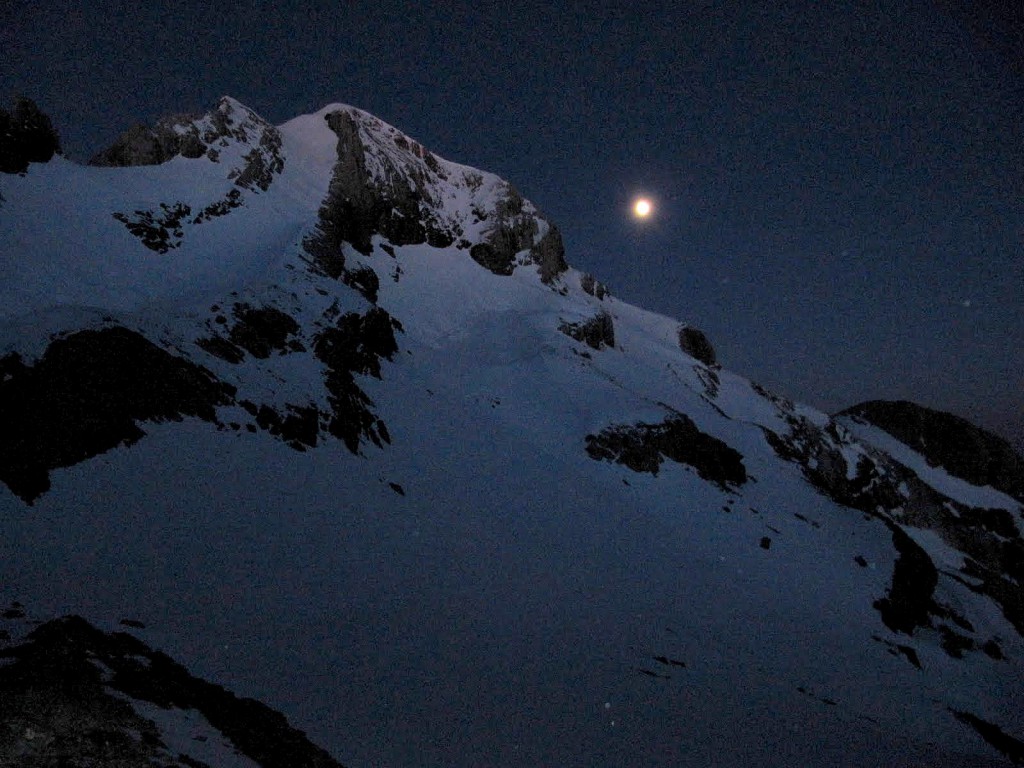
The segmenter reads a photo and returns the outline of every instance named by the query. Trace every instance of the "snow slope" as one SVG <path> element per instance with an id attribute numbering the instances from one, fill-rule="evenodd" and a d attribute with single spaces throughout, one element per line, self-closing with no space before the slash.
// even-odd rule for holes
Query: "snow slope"
<path id="1" fill-rule="evenodd" d="M 265 189 L 239 189 L 231 175 L 258 137 L 226 140 L 218 160 L 177 158 L 158 166 L 89 169 L 58 159 L 20 176 L 0 176 L 0 352 L 37 364 L 52 338 L 87 328 L 126 327 L 237 389 L 215 417 L 141 422 L 144 438 L 48 472 L 51 488 L 30 501 L 0 488 L 0 600 L 20 600 L 41 615 L 81 614 L 105 628 L 130 615 L 146 623 L 136 634 L 203 677 L 267 702 L 347 766 L 1009 765 L 1009 759 L 953 713 L 968 713 L 1024 737 L 1024 642 L 1013 622 L 1013 573 L 965 571 L 965 547 L 1019 546 L 1020 507 L 1009 497 L 962 493 L 942 471 L 912 462 L 898 445 L 771 394 L 734 373 L 700 363 L 679 350 L 677 322 L 622 303 L 570 268 L 546 275 L 541 258 L 553 225 L 497 177 L 440 159 L 374 117 L 340 104 L 280 125 L 282 167 Z M 339 412 L 321 342 L 338 318 L 381 310 L 393 319 L 397 351 L 352 374 L 376 425 L 359 432 L 355 451 L 327 427 Z M 193 212 L 164 254 L 146 247 L 113 213 L 155 211 L 182 202 Z M 247 346 L 241 304 L 277 310 L 296 322 L 285 343 L 261 357 Z M 964 534 L 941 511 L 949 499 L 966 506 L 999 507 L 1016 523 L 1017 538 L 977 525 Z M 254 410 L 265 405 L 281 416 L 314 408 L 314 441 L 284 441 Z M 381 223 L 365 250 L 330 234 L 371 208 L 343 208 L 365 193 Z M 616 429 L 657 470 L 643 472 L 587 452 Z M 648 441 L 661 425 L 683 418 L 693 425 L 685 444 L 704 448 L 681 462 Z M 926 619 L 908 630 L 894 628 L 876 602 L 899 594 Z M 566 331 L 604 313 L 614 326 L 614 343 L 589 344 Z M 922 591 L 898 564 L 922 555 L 936 570 L 934 589 Z M 429 239 L 451 233 L 445 247 L 396 234 L 417 204 Z M 514 249 L 510 273 L 481 263 L 479 243 Z M 235 189 L 241 204 L 198 224 L 191 220 Z M 729 448 L 741 456 L 745 482 L 721 479 Z M 330 262 L 309 245 L 318 238 L 335 249 Z M 249 110 L 230 100 L 217 107 L 233 115 Z M 241 353 L 206 343 L 218 335 Z M 332 114 L 358 129 L 330 128 Z"/>

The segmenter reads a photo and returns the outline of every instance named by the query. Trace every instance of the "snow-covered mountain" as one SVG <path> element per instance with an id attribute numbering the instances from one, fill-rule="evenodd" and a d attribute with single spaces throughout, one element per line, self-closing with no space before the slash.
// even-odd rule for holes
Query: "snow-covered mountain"
<path id="1" fill-rule="evenodd" d="M 24 604 L 31 616 L 54 619 L 32 636 L 4 630 L 0 686 L 25 677 L 6 671 L 69 646 L 95 666 L 88 699 L 125 701 L 192 762 L 243 760 L 230 749 L 183 752 L 209 742 L 210 715 L 187 701 L 137 695 L 116 674 L 165 659 L 196 684 L 262 701 L 336 760 L 350 766 L 578 766 L 1007 765 L 1024 761 L 1024 499 L 1012 456 L 1002 456 L 999 488 L 957 470 L 918 421 L 919 444 L 875 406 L 832 417 L 789 401 L 721 367 L 700 331 L 616 300 L 600 282 L 567 266 L 558 229 L 504 179 L 442 159 L 376 117 L 339 103 L 273 127 L 241 103 L 224 97 L 212 112 L 132 129 L 88 166 L 24 156 L 24 171 L 0 175 L 0 602 Z M 0 764 L 44 764 L 47 722 L 26 723 L 5 712 Z M 145 728 L 130 718 L 105 728 L 139 742 Z M 217 737 L 257 761 L 223 728 Z"/>

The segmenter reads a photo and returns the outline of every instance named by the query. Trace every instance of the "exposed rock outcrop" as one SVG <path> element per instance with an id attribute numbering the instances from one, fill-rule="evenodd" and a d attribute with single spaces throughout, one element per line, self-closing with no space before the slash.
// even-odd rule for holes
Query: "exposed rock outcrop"
<path id="1" fill-rule="evenodd" d="M 844 410 L 838 415 L 849 416 L 877 426 L 925 457 L 929 464 L 941 467 L 951 474 L 979 486 L 989 485 L 1010 495 L 1024 503 L 1024 460 L 1005 440 L 955 415 L 927 408 L 908 401 L 886 401 L 878 400 L 865 402 Z"/>
<path id="2" fill-rule="evenodd" d="M 573 323 L 564 322 L 559 326 L 559 330 L 569 336 L 588 345 L 595 350 L 599 350 L 605 347 L 615 348 L 614 322 L 610 314 L 602 311 L 586 321 Z"/>
<path id="3" fill-rule="evenodd" d="M 530 248 L 530 260 L 538 266 L 540 277 L 543 282 L 549 283 L 569 267 L 565 259 L 565 251 L 560 231 L 548 221 L 548 229 L 536 244 Z"/>
<path id="4" fill-rule="evenodd" d="M 215 407 L 230 402 L 235 389 L 217 380 L 208 370 L 159 348 L 139 334 L 119 326 L 97 330 L 84 330 L 52 342 L 34 366 L 26 365 L 16 353 L 0 359 L 0 419 L 5 427 L 0 433 L 0 480 L 29 504 L 50 487 L 49 470 L 69 466 L 118 446 L 134 443 L 145 435 L 138 422 L 176 420 L 191 416 L 215 422 Z"/>
<path id="5" fill-rule="evenodd" d="M 59 138 L 48 116 L 41 112 L 32 100 L 23 97 L 16 100 L 10 113 L 0 109 L 0 173 L 22 173 L 27 170 L 30 163 L 47 163 L 60 149 Z"/>
<path id="6" fill-rule="evenodd" d="M 153 129 L 137 125 L 124 133 L 111 147 L 92 158 L 89 164 L 101 166 L 133 166 L 162 164 L 178 156 L 193 159 L 205 157 L 214 163 L 229 159 L 224 163 L 225 191 L 221 197 L 196 203 L 199 212 L 193 217 L 193 205 L 186 201 L 162 202 L 158 207 L 111 214 L 148 248 L 162 254 L 180 245 L 190 227 L 223 216 L 244 205 L 243 190 L 254 193 L 267 190 L 284 166 L 280 132 L 249 109 L 225 96 L 213 111 L 205 115 L 179 115 L 161 119 Z"/>
<path id="7" fill-rule="evenodd" d="M 970 712 L 950 708 L 951 713 L 960 721 L 971 727 L 988 743 L 1003 754 L 1015 765 L 1024 765 L 1024 741 L 1008 734 L 1000 727 Z"/>
<path id="8" fill-rule="evenodd" d="M 1019 633 L 1024 635 L 1024 594 L 1019 585 L 1024 582 L 1024 542 L 1011 510 L 972 507 L 941 494 L 891 457 L 854 441 L 846 429 L 831 420 L 822 427 L 790 412 L 787 416 L 791 431 L 783 436 L 766 430 L 766 439 L 780 457 L 799 463 L 806 478 L 818 489 L 838 503 L 878 517 L 891 526 L 904 525 L 934 531 L 952 548 L 966 554 L 960 576 L 977 584 L 972 588 L 989 596 Z M 893 583 L 898 597 L 875 605 L 881 610 L 893 607 L 886 622 L 904 631 L 922 625 L 921 615 L 935 617 L 937 630 L 945 635 L 943 645 L 949 651 L 950 633 L 959 634 L 953 611 L 926 598 L 912 610 L 906 595 L 923 596 L 927 590 L 902 588 L 896 585 L 924 582 L 894 574 Z M 913 567 L 903 566 L 903 573 L 924 573 L 923 559 L 928 557 L 924 551 L 894 531 L 894 541 Z M 923 625 L 934 626 L 931 619 Z"/>
<path id="9" fill-rule="evenodd" d="M 89 161 L 89 165 L 121 167 L 162 164 L 179 155 L 194 159 L 202 156 L 205 152 L 205 147 L 197 136 L 190 133 L 187 140 L 173 130 L 174 121 L 189 119 L 185 115 L 161 120 L 154 129 L 140 123 L 132 126 L 123 132 L 110 147 L 93 156 Z M 170 121 L 169 125 L 164 121 Z"/>
<path id="10" fill-rule="evenodd" d="M 261 359 L 269 357 L 274 351 L 280 354 L 303 351 L 305 348 L 296 336 L 299 330 L 298 322 L 275 307 L 253 307 L 246 303 L 236 303 L 231 312 L 234 321 L 230 323 L 224 314 L 218 314 L 216 326 L 228 328 L 226 336 L 218 333 L 196 340 L 197 345 L 206 351 L 231 363 L 241 362 L 246 353 Z"/>
<path id="11" fill-rule="evenodd" d="M 216 425 L 219 430 L 242 430 L 242 422 L 221 423 L 216 414 L 220 406 L 241 405 L 253 418 L 248 431 L 265 430 L 298 451 L 318 445 L 320 434 L 334 436 L 355 454 L 366 440 L 379 446 L 391 440 L 385 424 L 372 410 L 373 403 L 356 382 L 355 375 L 381 376 L 381 359 L 391 359 L 397 350 L 394 332 L 402 327 L 381 308 L 324 317 L 332 324 L 315 337 L 312 350 L 306 349 L 298 322 L 276 307 L 235 304 L 231 321 L 210 324 L 225 331 L 196 340 L 196 347 L 232 365 L 249 358 L 258 363 L 279 354 L 313 354 L 325 367 L 323 382 L 329 409 L 308 402 L 277 404 L 236 400 L 237 388 L 219 379 L 209 369 L 159 347 L 139 333 L 119 326 L 79 331 L 51 342 L 42 356 L 30 366 L 15 352 L 0 359 L 0 482 L 29 505 L 50 488 L 50 470 L 73 465 L 119 446 L 133 444 L 145 436 L 142 424 L 195 417 Z"/>
<path id="12" fill-rule="evenodd" d="M 361 113 L 340 109 L 325 115 L 325 120 L 337 137 L 337 157 L 327 198 L 320 211 L 318 233 L 305 242 L 318 267 L 333 277 L 340 277 L 345 266 L 340 244 L 347 242 L 359 253 L 370 254 L 372 247 L 371 238 L 380 233 L 394 245 L 429 243 L 438 247 L 446 247 L 462 234 L 458 228 L 445 226 L 435 213 L 442 203 L 430 186 L 431 175 L 437 176 L 440 166 L 436 158 L 418 144 L 412 145 L 406 139 L 396 146 L 398 150 L 381 158 L 375 155 L 370 159 L 375 168 L 369 169 L 366 142 L 360 126 Z"/>
<path id="13" fill-rule="evenodd" d="M 596 280 L 593 275 L 583 272 L 580 276 L 580 286 L 584 292 L 602 301 L 608 294 L 608 289 L 604 284 Z"/>
<path id="14" fill-rule="evenodd" d="M 656 475 L 665 458 L 694 468 L 701 478 L 715 483 L 724 489 L 741 485 L 747 481 L 747 473 L 740 453 L 719 439 L 700 431 L 692 420 L 683 413 L 673 413 L 660 423 L 652 424 L 642 422 L 630 425 L 616 425 L 605 428 L 599 434 L 586 436 L 586 450 L 592 458 L 620 463 L 637 472 L 648 472 Z"/>
<path id="15" fill-rule="evenodd" d="M 192 211 L 190 206 L 180 201 L 173 204 L 161 203 L 159 212 L 144 210 L 136 210 L 132 214 L 114 213 L 113 217 L 124 224 L 129 231 L 138 238 L 146 248 L 162 254 L 179 246 L 184 235 L 182 227 L 184 221 L 190 216 Z"/>
<path id="16" fill-rule="evenodd" d="M 214 162 L 219 161 L 223 151 L 234 143 L 248 147 L 238 166 L 230 169 L 229 176 L 239 188 L 268 190 L 273 177 L 283 169 L 280 132 L 242 104 L 228 97 L 222 97 L 213 111 L 204 115 L 182 114 L 161 118 L 153 128 L 139 124 L 129 128 L 108 148 L 97 154 L 89 161 L 89 165 L 124 167 L 162 164 L 178 156 L 190 159 L 205 157 Z"/>
<path id="17" fill-rule="evenodd" d="M 679 327 L 678 338 L 680 349 L 685 353 L 708 366 L 717 365 L 717 358 L 714 348 L 704 333 L 698 329 L 686 325 Z"/>
<path id="18" fill-rule="evenodd" d="M 505 195 L 496 206 L 492 225 L 484 233 L 484 240 L 471 248 L 470 255 L 477 262 L 495 274 L 510 275 L 519 263 L 517 259 L 520 254 L 526 253 L 523 263 L 532 263 L 538 266 L 542 280 L 548 283 L 567 268 L 564 256 L 564 248 L 560 233 L 554 225 L 544 221 L 547 228 L 539 238 L 540 226 L 537 213 L 511 185 L 506 185 Z"/>
<path id="19" fill-rule="evenodd" d="M 402 328 L 387 312 L 379 308 L 373 308 L 364 315 L 346 313 L 339 318 L 334 326 L 324 331 L 316 340 L 314 350 L 316 357 L 326 365 L 325 383 L 333 412 L 328 427 L 330 433 L 344 442 L 351 452 L 357 453 L 362 437 L 366 437 L 379 446 L 384 442 L 390 442 L 390 436 L 383 421 L 371 412 L 372 400 L 355 384 L 354 374 L 366 374 L 381 378 L 380 359 L 391 359 L 398 349 L 393 332 Z"/>
<path id="20" fill-rule="evenodd" d="M 518 265 L 536 264 L 543 282 L 550 282 L 567 268 L 560 233 L 508 184 L 495 179 L 487 189 L 488 197 L 473 207 L 475 219 L 468 221 L 446 207 L 446 194 L 459 187 L 475 198 L 485 182 L 479 173 L 446 162 L 393 128 L 358 110 L 340 107 L 324 115 L 327 125 L 337 137 L 337 157 L 327 197 L 320 211 L 317 230 L 303 243 L 318 271 L 341 280 L 346 275 L 344 243 L 363 255 L 371 254 L 373 237 L 380 234 L 392 247 L 423 243 L 443 249 L 458 241 L 475 261 L 497 275 L 510 275 Z M 467 228 L 487 221 L 475 243 L 464 238 Z"/>
<path id="21" fill-rule="evenodd" d="M 880 613 L 884 623 L 893 631 L 912 635 L 916 628 L 932 626 L 930 614 L 934 612 L 933 594 L 938 582 L 938 571 L 925 551 L 918 545 L 898 525 L 890 524 L 894 544 L 899 554 L 894 566 L 891 585 L 887 596 L 876 601 L 874 605 Z"/>
<path id="22" fill-rule="evenodd" d="M 367 173 L 365 152 L 358 125 L 354 117 L 347 112 L 339 111 L 327 116 L 328 125 L 338 137 L 338 159 L 332 183 L 332 194 L 351 207 L 347 218 L 351 220 L 350 237 L 345 237 L 359 252 L 368 253 L 370 248 L 369 238 L 378 232 L 395 245 L 427 242 L 427 228 L 434 222 L 424 221 L 419 202 L 435 203 L 426 188 L 429 164 L 409 163 L 410 175 L 402 174 L 400 168 L 384 167 L 384 173 L 374 180 Z M 437 230 L 433 232 L 432 238 L 450 244 L 449 234 Z M 427 156 L 425 149 L 422 153 L 413 151 L 419 160 Z"/>

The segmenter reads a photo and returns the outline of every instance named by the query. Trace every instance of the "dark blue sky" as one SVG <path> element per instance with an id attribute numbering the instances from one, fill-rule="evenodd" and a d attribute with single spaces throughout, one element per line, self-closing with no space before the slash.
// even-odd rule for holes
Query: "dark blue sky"
<path id="1" fill-rule="evenodd" d="M 335 100 L 359 106 L 396 125 L 444 157 L 504 175 L 556 221 L 564 233 L 570 264 L 592 272 L 622 298 L 706 329 L 724 365 L 780 392 L 830 411 L 870 398 L 904 398 L 963 415 L 1024 445 L 1024 69 L 1024 11 L 1017 2 L 945 0 L 875 2 L 585 3 L 471 3 L 323 2 L 131 3 L 6 1 L 0 5 L 0 99 L 27 94 L 52 116 L 72 159 L 85 159 L 134 121 L 151 122 L 166 113 L 208 109 L 220 95 L 232 95 L 275 123 Z M 641 226 L 625 215 L 630 196 L 642 190 L 661 202 L 655 218 Z"/>

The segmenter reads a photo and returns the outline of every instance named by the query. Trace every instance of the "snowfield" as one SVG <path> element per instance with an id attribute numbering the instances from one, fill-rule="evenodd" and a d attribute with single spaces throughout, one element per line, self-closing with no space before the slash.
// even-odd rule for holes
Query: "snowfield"
<path id="1" fill-rule="evenodd" d="M 52 487 L 29 502 L 0 487 L 0 602 L 20 601 L 41 618 L 78 613 L 106 630 L 128 615 L 146 624 L 132 633 L 200 676 L 273 707 L 346 766 L 1005 766 L 1011 759 L 953 714 L 964 711 L 1024 739 L 1024 643 L 1009 599 L 969 588 L 988 578 L 964 571 L 967 556 L 938 511 L 930 527 L 904 525 L 904 507 L 858 508 L 830 489 L 859 482 L 859 462 L 877 467 L 876 485 L 898 476 L 967 507 L 1003 510 L 1021 531 L 1022 503 L 1002 492 L 968 486 L 872 426 L 841 421 L 768 393 L 735 373 L 699 362 L 679 350 L 679 322 L 596 294 L 574 268 L 542 280 L 536 248 L 553 226 L 527 202 L 511 215 L 507 182 L 434 156 L 392 127 L 351 107 L 332 105 L 274 128 L 257 121 L 246 139 L 220 139 L 218 160 L 177 158 L 158 166 L 92 169 L 57 158 L 20 176 L 0 175 L 0 357 L 17 353 L 26 367 L 40 362 L 50 342 L 85 328 L 126 327 L 236 389 L 212 420 L 192 416 L 138 422 L 145 437 L 47 472 Z M 456 234 L 450 246 L 394 242 L 377 231 L 368 255 L 342 241 L 343 277 L 327 275 L 307 248 L 345 163 L 326 117 L 340 112 L 358 124 L 367 190 L 410 178 L 428 224 Z M 351 375 L 387 434 L 363 432 L 355 452 L 326 428 L 335 395 L 321 339 L 345 315 L 365 316 L 376 308 L 393 318 L 396 352 Z M 888 626 L 875 602 L 892 596 L 902 556 L 893 528 L 904 530 L 937 572 L 933 590 L 915 596 L 930 623 L 907 633 Z M 538 221 L 510 274 L 498 274 L 471 256 L 471 246 L 522 226 L 517 216 Z M 283 166 L 265 189 L 237 187 L 234 176 L 265 131 L 279 131 Z M 237 304 L 275 309 L 295 322 L 265 357 L 251 351 Z M 179 202 L 191 214 L 162 226 L 174 247 L 156 253 L 113 214 L 162 213 Z M 677 415 L 685 416 L 706 448 L 685 462 L 643 440 Z M 315 444 L 285 440 L 252 412 L 265 404 L 283 419 L 291 408 L 313 408 Z M 559 329 L 605 312 L 613 320 L 615 345 L 592 346 Z M 612 448 L 659 461 L 653 473 L 587 454 L 588 437 L 603 434 Z M 250 765 L 210 735 L 201 758 L 213 765 Z M 729 448 L 740 455 L 746 482 L 715 480 Z M 1014 537 L 977 526 L 971 535 L 1010 548 Z M 825 481 L 808 479 L 831 455 L 845 457 Z M 241 203 L 196 224 L 198 213 L 228 198 Z M 196 343 L 219 335 L 242 353 L 236 362 L 229 347 Z M 229 100 L 218 107 L 234 118 L 250 111 Z M 955 654 L 944 626 L 968 642 Z M 207 729 L 201 718 L 165 729 Z M 815 463 L 799 458 L 803 444 L 817 450 Z M 359 287 L 369 270 L 377 290 Z"/>

